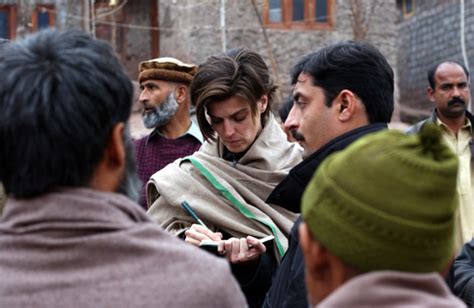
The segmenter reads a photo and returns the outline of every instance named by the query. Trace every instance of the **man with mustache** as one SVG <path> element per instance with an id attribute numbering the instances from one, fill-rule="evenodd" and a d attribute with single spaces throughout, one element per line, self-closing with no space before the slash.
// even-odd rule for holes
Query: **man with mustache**
<path id="1" fill-rule="evenodd" d="M 0 55 L 0 156 L 0 178 L 9 197 L 0 224 L 0 307 L 245 307 L 245 300 L 226 263 L 169 235 L 149 219 L 145 212 L 135 201 L 138 196 L 133 147 L 127 127 L 132 105 L 132 85 L 109 44 L 76 30 L 62 32 L 51 30 L 45 30 L 7 46 Z"/>
<path id="2" fill-rule="evenodd" d="M 472 170 L 471 166 L 472 150 L 472 127 L 474 119 L 471 113 L 467 111 L 467 107 L 470 102 L 470 90 L 469 73 L 466 67 L 462 64 L 455 61 L 444 61 L 435 65 L 429 70 L 427 75 L 429 84 L 427 91 L 430 101 L 434 103 L 435 109 L 429 118 L 417 123 L 406 131 L 411 134 L 419 132 L 421 128 L 427 123 L 434 123 L 442 129 L 444 141 L 458 157 L 459 161 L 457 188 L 460 204 L 457 222 L 456 243 L 455 248 L 458 252 L 463 244 L 471 240 L 474 234 L 474 201 L 472 195 L 472 184 L 471 180 Z"/>
<path id="3" fill-rule="evenodd" d="M 141 91 L 139 100 L 143 107 L 143 122 L 146 128 L 153 129 L 151 134 L 135 141 L 139 177 L 142 182 L 142 188 L 139 203 L 142 207 L 147 208 L 146 192 L 145 188 L 150 176 L 175 160 L 192 154 L 199 149 L 203 141 L 202 135 L 197 125 L 190 120 L 190 106 L 189 85 L 197 69 L 196 65 L 184 63 L 174 58 L 164 57 L 142 62 L 139 66 L 139 79 Z"/>
<path id="4" fill-rule="evenodd" d="M 273 190 L 266 200 L 268 204 L 286 209 L 299 214 L 302 195 L 314 173 L 325 159 L 334 153 L 343 149 L 356 140 L 366 135 L 387 129 L 387 124 L 390 120 L 393 112 L 393 99 L 394 85 L 393 70 L 381 52 L 367 42 L 342 41 L 310 53 L 300 58 L 290 71 L 293 87 L 293 105 L 284 124 L 304 149 L 304 160 L 292 168 L 289 173 Z M 305 282 L 303 253 L 299 246 L 299 227 L 302 221 L 301 215 L 292 226 L 288 240 L 288 247 L 276 272 L 272 272 L 273 276 L 270 289 L 266 294 L 263 307 L 308 307 L 308 301 Z M 246 287 L 250 288 L 257 287 L 262 278 L 269 275 L 265 270 L 262 256 L 258 265 L 258 269 Z M 242 253 L 239 257 L 246 258 L 246 254 Z"/>

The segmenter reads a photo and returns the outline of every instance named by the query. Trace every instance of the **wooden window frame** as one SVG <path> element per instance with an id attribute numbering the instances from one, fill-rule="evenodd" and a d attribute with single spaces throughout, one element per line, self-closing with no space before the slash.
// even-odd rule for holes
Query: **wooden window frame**
<path id="1" fill-rule="evenodd" d="M 293 0 L 281 0 L 282 18 L 282 22 L 271 22 L 269 19 L 269 0 L 264 0 L 263 9 L 263 18 L 264 24 L 267 28 L 278 29 L 290 29 L 303 30 L 312 29 L 331 30 L 333 27 L 333 18 L 334 14 L 335 0 L 325 0 L 327 3 L 327 8 L 328 14 L 326 22 L 316 22 L 315 19 L 316 18 L 315 13 L 316 0 L 304 0 L 305 14 L 304 21 L 292 21 L 293 13 Z"/>
<path id="2" fill-rule="evenodd" d="M 9 31 L 9 35 L 8 39 L 11 40 L 15 39 L 16 35 L 16 15 L 17 11 L 16 9 L 16 5 L 10 5 L 4 4 L 6 5 L 1 4 L 3 5 L 0 5 L 0 11 L 6 11 L 8 14 Z"/>
<path id="3" fill-rule="evenodd" d="M 32 30 L 34 31 L 38 31 L 38 14 L 41 10 L 46 9 L 49 13 L 49 27 L 55 27 L 55 20 L 56 18 L 55 9 L 54 5 L 38 4 L 35 8 L 32 15 Z"/>

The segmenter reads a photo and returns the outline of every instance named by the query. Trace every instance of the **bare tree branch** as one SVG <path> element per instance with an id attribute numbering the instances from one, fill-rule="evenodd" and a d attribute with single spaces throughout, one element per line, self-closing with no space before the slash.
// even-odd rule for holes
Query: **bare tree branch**
<path id="1" fill-rule="evenodd" d="M 367 3 L 362 0 L 349 0 L 350 8 L 350 20 L 353 32 L 353 40 L 365 40 L 371 24 L 373 15 L 376 7 L 378 3 L 378 0 L 372 0 Z"/>

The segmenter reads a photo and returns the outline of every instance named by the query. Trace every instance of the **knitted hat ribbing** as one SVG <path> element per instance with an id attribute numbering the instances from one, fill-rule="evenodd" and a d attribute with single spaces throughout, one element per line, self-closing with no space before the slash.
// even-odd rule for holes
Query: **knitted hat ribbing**
<path id="1" fill-rule="evenodd" d="M 437 126 L 425 125 L 419 135 L 408 136 L 398 131 L 386 131 L 369 135 L 357 141 L 346 149 L 327 158 L 319 168 L 305 191 L 302 201 L 302 215 L 314 237 L 333 254 L 341 258 L 346 264 L 351 265 L 363 271 L 386 270 L 394 270 L 412 272 L 424 272 L 441 271 L 448 263 L 453 253 L 455 213 L 458 204 L 456 191 L 457 157 L 441 142 L 441 134 Z"/>
<path id="2" fill-rule="evenodd" d="M 190 84 L 194 75 L 197 71 L 197 67 L 196 65 L 184 63 L 174 58 L 168 57 L 164 57 L 142 62 L 139 65 L 139 83 L 149 79 L 162 80 L 173 82 L 177 82 L 186 84 Z"/>

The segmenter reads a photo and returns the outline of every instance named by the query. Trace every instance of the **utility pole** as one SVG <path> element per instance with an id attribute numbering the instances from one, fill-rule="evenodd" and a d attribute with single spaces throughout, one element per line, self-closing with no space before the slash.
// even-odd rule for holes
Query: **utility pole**
<path id="1" fill-rule="evenodd" d="M 92 37 L 96 38 L 96 31 L 95 14 L 95 0 L 90 0 L 90 13 L 91 19 L 90 17 L 91 30 L 90 28 Z"/>
<path id="2" fill-rule="evenodd" d="M 90 0 L 87 0 L 83 2 L 84 6 L 83 7 L 83 23 L 84 31 L 88 33 L 91 33 L 90 16 Z"/>
<path id="3" fill-rule="evenodd" d="M 17 25 L 16 34 L 17 38 L 21 38 L 27 35 L 30 31 L 31 26 L 32 9 L 34 5 L 31 0 L 16 0 L 17 14 Z"/>
<path id="4" fill-rule="evenodd" d="M 222 50 L 224 53 L 227 49 L 226 30 L 226 25 L 225 8 L 226 0 L 221 0 L 220 13 L 220 25 L 222 41 Z"/>

